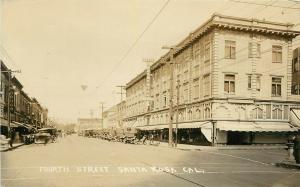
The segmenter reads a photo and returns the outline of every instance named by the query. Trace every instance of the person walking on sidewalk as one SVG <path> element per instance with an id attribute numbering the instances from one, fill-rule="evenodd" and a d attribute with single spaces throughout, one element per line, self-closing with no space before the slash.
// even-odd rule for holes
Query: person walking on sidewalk
<path id="1" fill-rule="evenodd" d="M 10 131 L 10 142 L 9 140 L 10 147 L 13 147 L 13 143 L 15 138 L 15 131 L 16 130 L 12 129 Z"/>
<path id="2" fill-rule="evenodd" d="M 150 135 L 150 144 L 154 144 L 153 143 L 154 136 L 152 132 Z"/>

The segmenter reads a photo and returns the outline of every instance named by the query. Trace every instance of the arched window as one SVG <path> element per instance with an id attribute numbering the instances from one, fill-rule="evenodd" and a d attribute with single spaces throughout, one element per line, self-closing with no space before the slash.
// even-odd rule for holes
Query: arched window
<path id="1" fill-rule="evenodd" d="M 183 113 L 181 112 L 179 112 L 179 121 L 183 121 Z"/>
<path id="2" fill-rule="evenodd" d="M 199 109 L 197 109 L 195 115 L 196 113 L 196 119 L 201 119 L 201 110 Z"/>
<path id="3" fill-rule="evenodd" d="M 274 106 L 273 110 L 272 111 L 272 119 L 282 119 L 282 115 L 283 117 L 282 112 L 283 112 L 281 108 L 278 107 L 280 106 Z"/>
<path id="4" fill-rule="evenodd" d="M 259 108 L 261 107 L 257 107 L 253 109 L 253 118 L 256 119 L 263 119 L 263 109 Z"/>
<path id="5" fill-rule="evenodd" d="M 211 109 L 207 107 L 206 109 L 205 107 L 205 117 L 204 115 L 205 119 L 211 118 L 210 110 Z"/>
<path id="6" fill-rule="evenodd" d="M 190 111 L 189 109 L 188 114 L 188 120 L 192 120 L 192 116 L 193 118 L 192 114 L 193 114 L 191 109 Z"/>

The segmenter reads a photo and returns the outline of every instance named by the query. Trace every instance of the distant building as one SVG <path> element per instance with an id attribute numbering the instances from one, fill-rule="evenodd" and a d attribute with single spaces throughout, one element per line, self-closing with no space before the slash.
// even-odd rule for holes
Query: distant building
<path id="1" fill-rule="evenodd" d="M 111 107 L 103 112 L 103 128 L 106 129 L 116 129 L 118 126 L 118 117 L 117 106 L 115 105 Z"/>
<path id="2" fill-rule="evenodd" d="M 98 118 L 78 118 L 77 122 L 78 130 L 79 131 L 85 130 L 88 129 L 100 129 L 102 124 L 102 119 Z"/>

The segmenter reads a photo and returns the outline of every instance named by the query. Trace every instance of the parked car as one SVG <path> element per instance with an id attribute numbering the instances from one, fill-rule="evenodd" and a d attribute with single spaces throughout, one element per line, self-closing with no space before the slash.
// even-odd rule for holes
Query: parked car
<path id="1" fill-rule="evenodd" d="M 34 143 L 43 143 L 47 144 L 49 141 L 54 142 L 56 141 L 57 135 L 57 129 L 53 128 L 40 128 L 42 129 L 38 129 L 38 131 L 34 136 Z"/>

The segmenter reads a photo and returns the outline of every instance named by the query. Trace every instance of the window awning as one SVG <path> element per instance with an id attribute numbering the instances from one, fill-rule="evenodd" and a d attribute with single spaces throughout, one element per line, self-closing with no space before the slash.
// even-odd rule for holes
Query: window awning
<path id="1" fill-rule="evenodd" d="M 142 130 L 160 130 L 166 128 L 168 128 L 168 125 L 164 125 L 166 124 L 162 125 L 155 125 L 141 126 L 136 127 L 137 129 Z"/>
<path id="2" fill-rule="evenodd" d="M 179 129 L 183 129 L 198 128 L 202 128 L 206 127 L 210 125 L 210 122 L 209 121 L 205 121 L 203 122 L 197 122 L 183 123 L 179 123 L 178 126 Z M 174 124 L 175 126 L 176 128 L 176 124 Z"/>
<path id="3" fill-rule="evenodd" d="M 178 129 L 182 129 L 199 128 L 212 128 L 210 127 L 209 127 L 211 123 L 209 121 L 205 121 L 203 122 L 197 122 L 183 123 L 179 123 L 178 125 Z M 159 130 L 167 128 L 169 128 L 169 125 L 167 124 L 161 124 L 159 125 L 154 125 L 142 126 L 138 126 L 135 128 L 142 130 Z M 176 126 L 176 123 L 173 123 L 173 127 L 175 130 Z"/>
<path id="4" fill-rule="evenodd" d="M 1 124 L 0 125 L 3 126 L 8 127 L 8 121 L 3 119 L 1 119 Z M 15 128 L 19 126 L 19 125 L 13 122 L 11 122 L 10 125 L 11 128 Z"/>
<path id="5" fill-rule="evenodd" d="M 287 122 L 246 122 L 228 121 L 218 121 L 217 124 L 216 128 L 220 129 L 218 130 L 229 131 L 234 131 L 253 132 L 284 132 L 297 131 L 297 129 L 295 128 Z"/>
<path id="6" fill-rule="evenodd" d="M 124 127 L 129 128 L 133 127 L 132 126 L 136 121 L 134 119 L 133 121 L 129 121 L 125 122 Z"/>
<path id="7" fill-rule="evenodd" d="M 294 108 L 290 110 L 290 123 L 294 126 L 300 128 L 300 108 Z"/>

